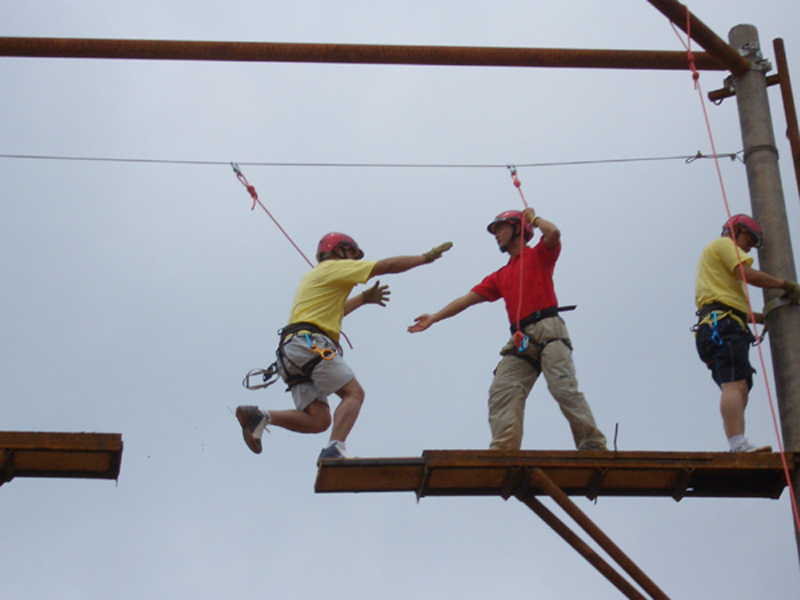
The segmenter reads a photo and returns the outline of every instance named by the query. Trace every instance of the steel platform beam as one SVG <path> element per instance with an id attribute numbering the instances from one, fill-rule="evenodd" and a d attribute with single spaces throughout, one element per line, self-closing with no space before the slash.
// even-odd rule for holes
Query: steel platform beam
<path id="1" fill-rule="evenodd" d="M 41 477 L 107 479 L 118 479 L 123 445 L 120 434 L 94 433 L 5 432 L 0 432 L 0 486 L 16 477 Z"/>
<path id="2" fill-rule="evenodd" d="M 348 492 L 414 492 L 419 496 L 500 496 L 507 498 L 513 494 L 518 479 L 537 467 L 567 495 L 581 495 L 593 499 L 599 496 L 634 496 L 671 497 L 678 501 L 685 497 L 779 498 L 787 483 L 781 456 L 775 453 L 685 452 L 544 451 L 427 450 L 419 458 L 368 458 L 324 460 L 319 468 L 314 489 L 319 493 Z M 787 454 L 787 464 L 791 472 L 795 469 L 795 454 Z M 535 495 L 547 494 L 544 490 L 533 485 L 529 491 Z"/>

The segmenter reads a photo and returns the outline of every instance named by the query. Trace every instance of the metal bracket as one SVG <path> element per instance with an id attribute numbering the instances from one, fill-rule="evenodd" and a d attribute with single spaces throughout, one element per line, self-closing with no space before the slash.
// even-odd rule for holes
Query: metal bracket
<path id="1" fill-rule="evenodd" d="M 587 498 L 592 501 L 596 500 L 600 493 L 604 481 L 609 469 L 606 468 L 602 469 L 597 469 L 592 475 L 588 485 L 588 490 L 586 494 Z"/>
<path id="2" fill-rule="evenodd" d="M 757 41 L 753 41 L 744 44 L 738 51 L 739 54 L 750 62 L 752 70 L 761 71 L 765 73 L 771 70 L 772 68 L 770 61 L 764 58 L 761 52 L 760 45 Z"/>
<path id="3" fill-rule="evenodd" d="M 690 484 L 694 470 L 694 468 L 689 468 L 681 471 L 677 477 L 674 483 L 672 496 L 675 501 L 678 502 L 684 498 L 685 496 Z"/>
<path id="4" fill-rule="evenodd" d="M 0 487 L 5 483 L 10 482 L 14 477 L 14 457 L 13 453 L 6 450 L 0 450 Z"/>

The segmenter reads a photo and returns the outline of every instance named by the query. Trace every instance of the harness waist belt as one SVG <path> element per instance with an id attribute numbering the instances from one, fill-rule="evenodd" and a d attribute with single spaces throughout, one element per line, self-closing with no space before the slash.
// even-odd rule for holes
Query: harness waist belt
<path id="1" fill-rule="evenodd" d="M 560 312 L 574 310 L 577 305 L 571 305 L 567 306 L 557 307 L 555 306 L 546 308 L 542 310 L 533 312 L 519 321 L 519 329 L 521 330 L 528 326 L 538 322 L 543 319 L 555 316 Z M 512 335 L 517 332 L 517 323 L 515 323 L 510 326 L 510 330 Z"/>
<path id="2" fill-rule="evenodd" d="M 748 315 L 741 311 L 725 304 L 720 302 L 712 302 L 714 303 L 707 304 L 701 307 L 696 313 L 700 322 L 709 314 L 716 311 L 725 312 L 729 312 L 743 323 L 747 323 L 749 319 Z"/>
<path id="3" fill-rule="evenodd" d="M 283 344 L 296 335 L 303 333 L 307 333 L 321 335 L 327 335 L 320 327 L 308 322 L 299 322 L 297 323 L 290 324 L 279 330 L 280 340 L 280 344 Z"/>

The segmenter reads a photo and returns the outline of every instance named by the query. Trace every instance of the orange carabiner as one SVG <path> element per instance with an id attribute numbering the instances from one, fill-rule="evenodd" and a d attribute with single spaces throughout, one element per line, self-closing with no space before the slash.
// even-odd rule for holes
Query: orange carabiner
<path id="1" fill-rule="evenodd" d="M 308 344 L 311 351 L 316 353 L 320 355 L 322 359 L 328 361 L 332 360 L 335 356 L 335 350 L 328 348 L 320 349 L 311 339 L 311 337 L 307 334 L 305 334 L 306 340 Z"/>
<path id="2" fill-rule="evenodd" d="M 316 343 L 313 343 L 310 347 L 311 351 L 315 352 L 321 356 L 323 360 L 329 361 L 333 359 L 335 355 L 335 351 L 329 348 L 321 349 L 317 347 Z"/>

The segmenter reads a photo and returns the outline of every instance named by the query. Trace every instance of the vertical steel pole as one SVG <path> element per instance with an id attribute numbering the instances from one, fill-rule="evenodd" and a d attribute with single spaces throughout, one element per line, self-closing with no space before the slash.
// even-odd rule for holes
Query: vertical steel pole
<path id="1" fill-rule="evenodd" d="M 759 265 L 761 270 L 781 278 L 797 280 L 785 205 L 778 164 L 778 158 L 767 95 L 764 61 L 761 56 L 757 29 L 751 25 L 738 25 L 729 32 L 730 44 L 749 60 L 753 68 L 746 73 L 735 76 L 734 82 L 742 134 L 747 175 L 753 215 L 762 227 L 765 243 L 759 251 Z M 790 305 L 778 308 L 769 314 L 767 322 L 784 447 L 788 451 L 800 451 L 800 308 Z M 800 474 L 794 472 L 792 485 L 796 498 L 800 496 Z M 765 302 L 781 294 L 780 290 L 764 290 Z M 796 530 L 799 558 L 800 554 L 800 532 Z"/>

